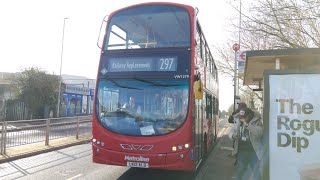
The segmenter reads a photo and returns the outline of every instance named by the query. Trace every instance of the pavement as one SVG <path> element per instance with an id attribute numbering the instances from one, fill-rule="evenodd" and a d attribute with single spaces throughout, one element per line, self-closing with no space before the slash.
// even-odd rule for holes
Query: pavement
<path id="1" fill-rule="evenodd" d="M 20 146 L 12 147 L 6 149 L 6 153 L 1 155 L 0 153 L 0 164 L 2 163 L 9 162 L 14 160 L 32 156 L 43 153 L 57 150 L 65 148 L 72 146 L 90 142 L 91 140 L 91 135 L 82 135 L 77 139 L 73 136 L 62 138 L 51 140 L 49 141 L 49 145 L 45 145 L 45 143 L 44 142 L 36 143 L 29 144 Z"/>
<path id="2" fill-rule="evenodd" d="M 209 156 L 203 163 L 199 171 L 196 176 L 195 180 L 231 180 L 234 169 L 234 165 L 235 159 L 231 154 L 232 148 L 232 140 L 229 139 L 228 134 L 232 125 L 226 123 L 218 135 L 219 139 L 217 143 L 209 155 Z M 14 147 L 6 149 L 6 155 L 0 155 L 0 164 L 5 162 L 9 162 L 18 159 L 28 157 L 47 152 L 56 150 L 61 149 L 72 146 L 90 142 L 92 136 L 86 135 L 88 136 L 80 136 L 79 139 L 75 139 L 75 137 L 70 137 L 53 140 L 50 140 L 50 144 L 47 146 L 42 143 L 33 144 Z"/>
<path id="3" fill-rule="evenodd" d="M 209 156 L 203 164 L 196 177 L 195 180 L 231 180 L 235 169 L 234 163 L 235 161 L 235 157 L 231 155 L 233 143 L 231 139 L 228 136 L 229 131 L 230 133 L 231 125 L 227 123 L 220 132 L 219 131 L 218 138 L 220 135 L 220 138 L 215 146 Z"/>

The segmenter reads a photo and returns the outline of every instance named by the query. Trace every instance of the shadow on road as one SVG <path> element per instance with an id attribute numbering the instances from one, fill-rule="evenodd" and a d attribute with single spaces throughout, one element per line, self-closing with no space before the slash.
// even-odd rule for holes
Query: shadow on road
<path id="1" fill-rule="evenodd" d="M 162 170 L 150 169 L 134 168 L 130 168 L 130 169 L 121 175 L 118 179 L 119 180 L 139 180 L 143 179 L 160 180 L 194 180 L 194 178 L 193 173 L 184 171 L 176 171 Z"/>

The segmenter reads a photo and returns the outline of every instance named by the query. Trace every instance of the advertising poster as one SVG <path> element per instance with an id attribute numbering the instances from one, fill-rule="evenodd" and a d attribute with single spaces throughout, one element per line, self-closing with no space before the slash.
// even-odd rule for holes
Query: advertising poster
<path id="1" fill-rule="evenodd" d="M 269 122 L 266 121 L 269 127 L 269 177 L 271 180 L 286 179 L 295 180 L 320 179 L 320 74 L 271 74 L 269 77 L 269 97 L 267 97 L 269 102 Z"/>

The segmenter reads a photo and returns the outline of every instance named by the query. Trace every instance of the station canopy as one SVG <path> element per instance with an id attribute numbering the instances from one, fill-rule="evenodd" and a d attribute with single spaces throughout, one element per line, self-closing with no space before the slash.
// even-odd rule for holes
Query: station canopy
<path id="1" fill-rule="evenodd" d="M 286 49 L 266 50 L 246 51 L 246 63 L 244 75 L 244 85 L 258 85 L 262 86 L 263 80 L 263 74 L 265 70 L 294 70 L 303 72 L 310 71 L 320 71 L 320 48 L 303 48 L 301 49 Z"/>

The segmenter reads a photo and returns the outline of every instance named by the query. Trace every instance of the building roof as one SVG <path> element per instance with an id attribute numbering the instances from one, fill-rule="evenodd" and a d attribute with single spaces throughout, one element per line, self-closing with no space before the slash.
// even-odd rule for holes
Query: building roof
<path id="1" fill-rule="evenodd" d="M 0 73 L 0 85 L 8 85 L 13 83 L 9 80 L 11 76 L 12 76 L 16 73 L 1 72 Z"/>
<path id="2" fill-rule="evenodd" d="M 70 75 L 62 74 L 62 80 L 65 84 L 81 86 L 84 87 L 95 88 L 95 84 L 96 80 L 94 79 L 90 79 L 82 76 Z M 8 85 L 13 83 L 10 81 L 10 77 L 14 76 L 15 75 L 19 73 L 12 73 L 4 72 L 0 72 L 0 85 Z"/>
<path id="3" fill-rule="evenodd" d="M 84 87 L 91 88 L 95 88 L 96 79 L 95 81 L 95 79 L 91 79 L 81 76 L 72 75 L 62 74 L 62 81 L 67 85 L 79 86 Z"/>

